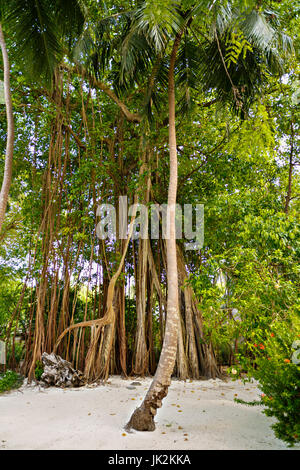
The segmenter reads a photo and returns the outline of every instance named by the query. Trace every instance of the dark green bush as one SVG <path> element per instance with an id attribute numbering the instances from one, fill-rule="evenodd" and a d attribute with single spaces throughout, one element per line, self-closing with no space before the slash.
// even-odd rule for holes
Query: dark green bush
<path id="1" fill-rule="evenodd" d="M 42 362 L 38 360 L 36 363 L 35 372 L 35 378 L 38 380 L 40 380 L 42 375 L 44 371 L 44 368 Z"/>
<path id="2" fill-rule="evenodd" d="M 23 379 L 21 375 L 13 371 L 9 370 L 8 371 L 2 374 L 0 374 L 0 393 L 14 389 L 15 389 L 21 386 L 22 384 Z"/>
<path id="3" fill-rule="evenodd" d="M 276 436 L 291 445 L 300 442 L 300 366 L 299 362 L 300 354 L 300 344 L 298 331 L 293 326 L 290 322 L 285 322 L 281 321 L 273 325 L 267 339 L 262 344 L 253 344 L 253 349 L 257 350 L 256 364 L 257 368 L 253 372 L 253 377 L 259 381 L 259 387 L 262 392 L 262 402 L 265 407 L 263 412 L 268 416 L 276 418 L 277 422 L 272 426 Z"/>

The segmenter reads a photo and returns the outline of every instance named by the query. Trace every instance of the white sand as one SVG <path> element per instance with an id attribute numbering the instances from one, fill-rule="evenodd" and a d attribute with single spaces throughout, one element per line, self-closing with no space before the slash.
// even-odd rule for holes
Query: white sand
<path id="1" fill-rule="evenodd" d="M 108 384 L 95 387 L 84 387 L 77 389 L 60 389 L 23 386 L 19 391 L 14 391 L 0 396 L 0 449 L 41 449 L 45 450 L 62 449 L 152 449 L 179 450 L 192 449 L 239 450 L 288 449 L 283 442 L 275 438 L 271 426 L 274 421 L 264 415 L 260 406 L 251 407 L 235 403 L 234 396 L 249 401 L 259 399 L 259 392 L 255 383 L 244 384 L 240 381 L 223 381 L 217 380 L 184 382 L 173 380 L 169 393 L 156 417 L 157 428 L 154 432 L 141 432 L 125 433 L 123 428 L 135 407 L 139 404 L 149 385 L 150 379 L 135 379 L 123 380 L 118 376 L 111 377 Z M 133 380 L 142 383 L 134 389 L 127 389 Z"/>

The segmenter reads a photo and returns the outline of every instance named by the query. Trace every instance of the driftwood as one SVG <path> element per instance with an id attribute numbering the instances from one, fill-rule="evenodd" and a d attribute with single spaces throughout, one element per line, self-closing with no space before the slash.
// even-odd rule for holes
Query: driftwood
<path id="1" fill-rule="evenodd" d="M 44 366 L 44 371 L 41 377 L 41 382 L 48 386 L 53 386 L 65 388 L 66 387 L 77 387 L 81 386 L 85 384 L 83 373 L 74 369 L 70 363 L 54 353 L 48 354 L 45 351 L 42 355 L 42 362 Z"/>

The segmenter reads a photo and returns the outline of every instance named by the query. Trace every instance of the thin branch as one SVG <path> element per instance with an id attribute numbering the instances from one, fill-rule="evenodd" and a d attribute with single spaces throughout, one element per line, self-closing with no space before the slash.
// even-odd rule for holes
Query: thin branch
<path id="1" fill-rule="evenodd" d="M 66 65 L 63 65 L 63 69 L 73 72 L 79 75 L 83 78 L 87 78 L 89 81 L 92 87 L 100 89 L 102 91 L 114 101 L 121 110 L 125 116 L 128 121 L 138 123 L 142 122 L 142 116 L 138 113 L 134 113 L 129 110 L 123 101 L 120 100 L 110 87 L 87 72 L 87 71 L 83 66 L 79 65 L 75 66 L 71 68 Z"/>

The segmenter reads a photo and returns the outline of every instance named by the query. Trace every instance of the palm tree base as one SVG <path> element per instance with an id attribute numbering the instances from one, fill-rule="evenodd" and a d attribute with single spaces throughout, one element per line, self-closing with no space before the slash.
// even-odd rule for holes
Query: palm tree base
<path id="1" fill-rule="evenodd" d="M 125 428 L 128 432 L 133 429 L 140 431 L 155 431 L 155 425 L 154 418 L 157 412 L 157 409 L 162 406 L 162 400 L 166 397 L 168 392 L 168 388 L 170 384 L 170 380 L 167 377 L 164 381 L 164 384 L 155 377 L 140 407 L 136 408 L 131 417 Z"/>
<path id="2" fill-rule="evenodd" d="M 134 411 L 130 419 L 125 428 L 128 432 L 129 430 L 134 429 L 138 431 L 155 431 L 155 426 L 154 417 L 157 411 L 149 408 L 143 404 Z"/>

